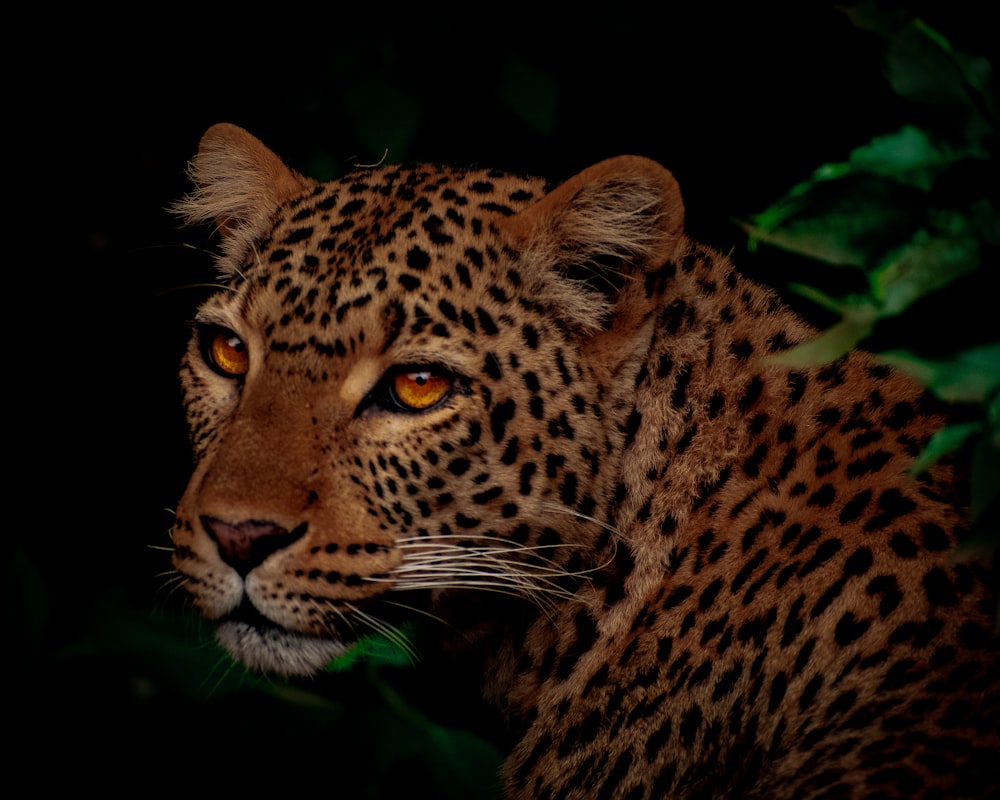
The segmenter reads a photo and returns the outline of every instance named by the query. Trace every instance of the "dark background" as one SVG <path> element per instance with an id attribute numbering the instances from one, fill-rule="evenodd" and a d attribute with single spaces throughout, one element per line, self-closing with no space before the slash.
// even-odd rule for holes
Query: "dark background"
<path id="1" fill-rule="evenodd" d="M 34 783 L 113 788 L 184 787 L 194 770 L 228 788 L 256 788 L 289 772 L 362 796 L 402 796 L 442 780 L 460 796 L 470 796 L 453 771 L 472 752 L 488 766 L 493 751 L 462 739 L 458 757 L 435 768 L 420 747 L 452 746 L 422 714 L 496 737 L 495 721 L 432 666 L 389 670 L 415 719 L 391 707 L 394 695 L 364 668 L 299 685 L 277 684 L 232 670 L 206 643 L 211 636 L 186 609 L 167 576 L 170 510 L 184 488 L 188 456 L 175 374 L 190 316 L 212 274 L 207 232 L 180 228 L 165 208 L 187 190 L 184 168 L 206 127 L 221 120 L 243 125 L 301 171 L 324 179 L 381 158 L 485 165 L 563 178 L 605 157 L 630 152 L 658 159 L 675 173 L 685 195 L 689 232 L 733 255 L 744 270 L 779 287 L 802 266 L 775 252 L 745 253 L 745 236 L 732 220 L 761 210 L 822 163 L 843 160 L 852 147 L 899 127 L 911 113 L 882 80 L 880 42 L 827 3 L 660 5 L 622 2 L 566 6 L 559 12 L 537 4 L 384 6 L 329 3 L 315 11 L 290 3 L 267 9 L 172 6 L 57 12 L 8 29 L 8 205 L 7 292 L 8 512 L 4 545 L 6 718 L 13 765 L 32 770 L 33 755 L 46 754 Z M 952 3 L 908 4 L 960 46 L 986 53 L 996 32 L 986 12 Z"/>

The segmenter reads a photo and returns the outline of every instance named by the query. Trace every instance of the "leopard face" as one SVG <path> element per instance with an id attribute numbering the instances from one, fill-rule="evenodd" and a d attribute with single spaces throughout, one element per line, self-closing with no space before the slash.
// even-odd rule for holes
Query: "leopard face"
<path id="1" fill-rule="evenodd" d="M 825 368 L 788 369 L 772 357 L 813 334 L 771 294 L 741 277 L 726 259 L 686 238 L 679 190 L 667 170 L 642 158 L 604 161 L 556 187 L 534 178 L 417 165 L 365 169 L 324 185 L 302 177 L 238 127 L 219 125 L 207 132 L 191 172 L 198 190 L 178 206 L 189 221 L 215 221 L 223 236 L 223 288 L 200 308 L 181 373 L 196 465 L 176 514 L 173 561 L 200 612 L 218 623 L 218 640 L 250 667 L 289 674 L 314 674 L 368 631 L 389 631 L 400 605 L 435 614 L 491 654 L 485 693 L 503 706 L 520 738 L 505 767 L 510 797 L 699 797 L 729 789 L 752 796 L 830 796 L 870 791 L 911 795 L 930 786 L 976 793 L 987 785 L 1000 710 L 990 572 L 949 558 L 964 520 L 947 466 L 917 478 L 907 468 L 943 417 L 915 386 L 857 353 Z"/>

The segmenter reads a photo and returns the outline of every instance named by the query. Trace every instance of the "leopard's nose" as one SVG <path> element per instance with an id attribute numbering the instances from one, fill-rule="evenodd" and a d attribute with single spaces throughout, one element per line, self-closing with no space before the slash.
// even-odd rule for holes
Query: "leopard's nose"
<path id="1" fill-rule="evenodd" d="M 232 523 L 208 516 L 202 516 L 201 521 L 206 531 L 215 542 L 222 560 L 243 576 L 259 565 L 271 554 L 292 544 L 305 534 L 308 525 L 304 521 L 290 531 L 274 522 L 262 520 L 248 520 Z"/>

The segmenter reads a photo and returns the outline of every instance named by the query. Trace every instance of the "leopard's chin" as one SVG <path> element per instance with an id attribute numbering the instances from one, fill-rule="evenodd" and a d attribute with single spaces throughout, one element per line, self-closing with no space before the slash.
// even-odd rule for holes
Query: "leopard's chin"
<path id="1" fill-rule="evenodd" d="M 322 638 L 294 632 L 272 624 L 257 624 L 239 620 L 229 620 L 217 625 L 216 639 L 234 658 L 254 670 L 290 676 L 311 676 L 323 671 L 329 662 L 347 651 L 349 644 L 339 639 Z"/>

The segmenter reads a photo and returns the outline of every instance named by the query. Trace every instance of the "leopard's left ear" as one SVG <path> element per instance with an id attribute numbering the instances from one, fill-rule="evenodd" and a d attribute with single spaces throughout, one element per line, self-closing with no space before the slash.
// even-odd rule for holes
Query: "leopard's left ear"
<path id="1" fill-rule="evenodd" d="M 519 239 L 519 249 L 528 272 L 540 282 L 531 288 L 536 299 L 555 310 L 566 323 L 590 333 L 615 327 L 636 327 L 656 306 L 663 282 L 657 279 L 665 264 L 675 257 L 683 239 L 683 204 L 678 184 L 669 171 L 649 158 L 622 156 L 597 163 L 563 183 L 541 200 L 502 224 Z"/>

